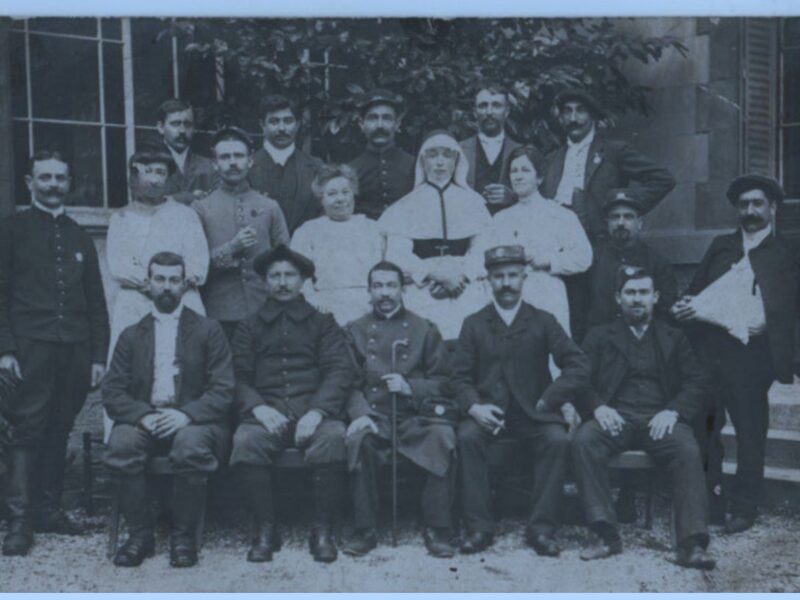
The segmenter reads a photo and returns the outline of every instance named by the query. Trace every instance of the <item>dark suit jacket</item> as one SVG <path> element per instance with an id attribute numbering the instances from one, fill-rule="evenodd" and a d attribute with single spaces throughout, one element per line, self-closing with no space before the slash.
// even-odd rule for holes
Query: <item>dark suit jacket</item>
<path id="1" fill-rule="evenodd" d="M 665 399 L 664 409 L 675 410 L 685 422 L 690 422 L 702 407 L 706 395 L 710 390 L 708 376 L 695 355 L 687 338 L 681 331 L 655 318 L 651 324 L 656 341 L 660 383 Z M 612 323 L 592 328 L 587 335 L 582 346 L 591 363 L 591 388 L 577 406 L 584 420 L 592 418 L 592 413 L 598 406 L 612 403 L 628 372 L 629 362 L 626 352 L 627 323 L 620 317 Z"/>
<path id="2" fill-rule="evenodd" d="M 559 407 L 564 403 L 575 401 L 588 385 L 589 363 L 582 351 L 567 335 L 552 315 L 523 302 L 515 319 L 510 327 L 505 324 L 492 303 L 464 320 L 453 360 L 452 380 L 455 393 L 462 405 L 465 414 L 473 404 L 492 403 L 506 411 L 513 397 L 531 418 L 540 421 L 564 423 Z M 549 366 L 550 354 L 561 371 L 560 376 L 552 382 Z M 541 398 L 548 404 L 548 411 L 537 412 L 534 407 Z"/>
<path id="3" fill-rule="evenodd" d="M 176 361 L 179 370 L 176 380 L 176 408 L 188 415 L 194 423 L 222 423 L 227 420 L 233 403 L 234 377 L 231 352 L 225 335 L 218 322 L 201 316 L 185 307 L 179 321 L 176 348 Z M 152 411 L 151 400 L 154 372 L 155 338 L 155 321 L 151 314 L 123 331 L 116 345 L 110 367 L 103 381 L 102 390 L 103 403 L 109 417 L 116 422 L 134 425 L 145 415 Z"/>
<path id="4" fill-rule="evenodd" d="M 269 193 L 265 163 L 269 159 L 266 151 L 262 146 L 253 155 L 253 167 L 249 170 L 248 179 L 252 188 L 276 200 L 282 209 L 290 234 L 294 232 L 300 225 L 309 220 L 320 216 L 322 212 L 320 201 L 312 194 L 311 184 L 322 164 L 321 160 L 306 153 L 297 147 L 294 152 L 294 162 L 296 177 L 296 193 L 294 198 L 281 198 Z"/>
<path id="5" fill-rule="evenodd" d="M 793 379 L 793 365 L 795 349 L 795 335 L 797 320 L 800 313 L 800 261 L 786 241 L 779 235 L 768 236 L 758 247 L 750 251 L 750 258 L 756 281 L 760 287 L 764 303 L 772 362 L 776 377 L 782 383 L 791 383 Z M 702 260 L 689 287 L 689 294 L 697 294 L 729 270 L 732 265 L 744 257 L 742 233 L 740 229 L 732 233 L 719 236 L 714 239 Z M 698 344 L 707 352 L 714 353 L 714 342 L 720 335 L 727 336 L 720 328 L 709 325 L 693 327 L 698 338 Z"/>
<path id="6" fill-rule="evenodd" d="M 634 181 L 645 213 L 655 207 L 675 186 L 675 180 L 668 170 L 658 166 L 650 159 L 637 151 L 627 142 L 606 139 L 601 135 L 596 133 L 588 152 L 584 183 L 584 198 L 587 213 L 585 225 L 588 235 L 594 240 L 604 229 L 602 205 L 609 191 L 614 188 L 626 188 Z M 562 177 L 567 148 L 566 144 L 547 155 L 547 165 L 541 189 L 542 196 L 554 198 Z"/>
<path id="7" fill-rule="evenodd" d="M 476 172 L 475 168 L 477 152 L 477 146 L 479 142 L 477 134 L 460 142 L 460 145 L 467 158 L 469 165 L 469 171 L 467 177 L 468 186 L 475 188 Z M 506 134 L 503 145 L 500 157 L 502 164 L 500 181 L 496 182 L 509 186 L 509 159 L 510 153 L 521 145 Z M 480 194 L 483 190 L 475 190 Z"/>
<path id="8" fill-rule="evenodd" d="M 186 205 L 190 204 L 198 198 L 193 193 L 197 190 L 207 193 L 213 190 L 219 182 L 211 159 L 195 152 L 190 149 L 187 155 L 184 171 L 176 170 L 169 178 L 166 184 L 165 194 Z"/>

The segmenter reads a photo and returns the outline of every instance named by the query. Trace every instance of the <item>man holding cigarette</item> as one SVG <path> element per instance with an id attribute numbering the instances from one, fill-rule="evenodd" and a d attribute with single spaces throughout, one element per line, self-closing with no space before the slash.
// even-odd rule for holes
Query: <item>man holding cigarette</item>
<path id="1" fill-rule="evenodd" d="M 559 556 L 560 550 L 554 536 L 559 518 L 559 508 L 568 453 L 567 425 L 560 410 L 563 404 L 574 401 L 589 384 L 589 361 L 551 314 L 537 309 L 521 300 L 525 274 L 526 258 L 523 246 L 497 246 L 485 252 L 485 265 L 494 297 L 492 303 L 466 318 L 462 327 L 453 363 L 453 384 L 463 410 L 469 417 L 460 423 L 457 437 L 461 468 L 461 500 L 466 532 L 460 548 L 463 553 L 477 553 L 489 547 L 493 540 L 494 521 L 491 516 L 487 453 L 487 447 L 493 440 L 508 437 L 525 442 L 533 458 L 534 480 L 532 511 L 526 528 L 526 540 L 541 556 Z M 562 373 L 554 382 L 551 377 L 548 361 L 551 355 Z"/>

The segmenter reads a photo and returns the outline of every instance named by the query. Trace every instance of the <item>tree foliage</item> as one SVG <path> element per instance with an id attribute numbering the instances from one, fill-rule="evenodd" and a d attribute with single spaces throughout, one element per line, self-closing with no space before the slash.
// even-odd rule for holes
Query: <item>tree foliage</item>
<path id="1" fill-rule="evenodd" d="M 414 19 L 209 19 L 181 20 L 174 24 L 188 41 L 187 50 L 224 59 L 226 68 L 225 102 L 204 108 L 215 123 L 238 119 L 257 131 L 257 100 L 265 93 L 279 91 L 295 98 L 303 105 L 305 132 L 311 136 L 315 153 L 342 161 L 352 157 L 363 143 L 357 124 L 357 103 L 367 89 L 383 86 L 403 96 L 407 104 L 400 144 L 413 151 L 426 131 L 446 126 L 461 139 L 476 129 L 472 107 L 476 85 L 485 80 L 497 81 L 512 90 L 512 112 L 508 126 L 515 138 L 547 148 L 557 139 L 552 104 L 553 96 L 564 87 L 582 87 L 593 93 L 614 116 L 631 110 L 648 113 L 647 88 L 633 84 L 625 74 L 625 65 L 630 60 L 648 63 L 659 60 L 667 51 L 674 50 L 685 56 L 688 50 L 676 37 L 647 37 L 610 19 Z"/>

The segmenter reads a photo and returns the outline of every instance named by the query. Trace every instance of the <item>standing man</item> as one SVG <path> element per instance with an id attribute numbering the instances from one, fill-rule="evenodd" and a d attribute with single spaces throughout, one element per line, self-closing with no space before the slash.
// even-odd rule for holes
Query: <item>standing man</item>
<path id="1" fill-rule="evenodd" d="M 582 499 L 589 528 L 600 539 L 580 553 L 583 560 L 605 558 L 622 552 L 622 542 L 618 532 L 606 465 L 612 457 L 627 450 L 642 449 L 658 463 L 666 468 L 670 480 L 676 519 L 677 547 L 676 562 L 681 566 L 706 570 L 715 568 L 715 561 L 708 556 L 707 501 L 701 457 L 690 423 L 702 406 L 709 383 L 687 339 L 680 331 L 653 317 L 653 309 L 658 299 L 652 275 L 641 267 L 625 266 L 620 268 L 617 278 L 617 299 L 623 316 L 612 323 L 592 328 L 582 346 L 591 361 L 592 387 L 581 403 L 584 420 L 573 440 L 572 449 L 573 469 Z"/>
<path id="2" fill-rule="evenodd" d="M 71 182 L 69 165 L 58 151 L 39 151 L 32 157 L 25 180 L 32 197 L 31 209 L 6 217 L 0 224 L 0 369 L 9 370 L 20 383 L 7 411 L 15 433 L 9 449 L 9 475 L 6 499 L 9 515 L 9 528 L 2 547 L 4 555 L 26 555 L 33 544 L 33 531 L 77 534 L 81 529 L 59 509 L 65 470 L 67 438 L 90 388 L 98 385 L 103 376 L 109 336 L 108 316 L 96 249 L 90 236 L 74 221 L 66 215 L 63 203 Z"/>
<path id="3" fill-rule="evenodd" d="M 208 476 L 216 470 L 228 435 L 227 422 L 234 395 L 234 380 L 231 353 L 223 331 L 217 322 L 202 316 L 183 304 L 183 294 L 188 289 L 184 258 L 171 252 L 160 252 L 149 260 L 147 281 L 152 312 L 122 332 L 103 385 L 104 407 L 114 422 L 104 462 L 119 478 L 121 510 L 128 526 L 129 538 L 115 554 L 114 565 L 128 567 L 137 566 L 154 551 L 155 519 L 147 492 L 144 468 L 149 456 L 167 453 L 175 471 L 170 542 L 170 564 L 174 567 L 191 567 L 198 561 L 195 534 L 201 515 Z"/>
<path id="4" fill-rule="evenodd" d="M 318 217 L 321 213 L 321 206 L 311 191 L 311 183 L 322 164 L 320 160 L 308 154 L 295 146 L 300 124 L 300 113 L 298 107 L 285 96 L 271 94 L 264 97 L 260 106 L 261 125 L 263 133 L 263 145 L 253 155 L 253 164 L 248 176 L 250 184 L 255 190 L 277 201 L 283 212 L 290 234 L 306 221 Z"/>
<path id="5" fill-rule="evenodd" d="M 194 112 L 190 104 L 178 99 L 170 99 L 161 104 L 158 111 L 157 129 L 177 168 L 169 177 L 165 193 L 181 203 L 188 205 L 198 198 L 204 197 L 216 184 L 215 173 L 210 159 L 195 152 L 190 149 L 195 127 Z"/>
<path id="6" fill-rule="evenodd" d="M 769 421 L 768 392 L 773 382 L 789 383 L 793 382 L 794 338 L 799 311 L 800 263 L 787 242 L 773 230 L 776 212 L 784 196 L 781 185 L 772 178 L 756 174 L 747 174 L 734 179 L 727 191 L 727 197 L 738 212 L 739 228 L 732 233 L 716 237 L 703 258 L 689 287 L 689 295 L 682 297 L 672 308 L 673 317 L 682 322 L 697 322 L 696 336 L 699 353 L 706 358 L 719 389 L 712 444 L 720 445 L 719 436 L 727 411 L 735 428 L 737 449 L 737 471 L 731 486 L 728 507 L 732 515 L 725 527 L 730 534 L 748 530 L 754 524 L 763 489 L 765 450 Z M 721 481 L 721 464 L 716 464 L 717 476 Z"/>
<path id="7" fill-rule="evenodd" d="M 252 562 L 268 562 L 280 547 L 273 506 L 272 468 L 274 459 L 284 450 L 291 447 L 303 449 L 305 460 L 312 470 L 314 505 L 314 523 L 309 546 L 315 561 L 332 563 L 338 557 L 332 529 L 342 510 L 345 457 L 345 404 L 350 394 L 353 374 L 344 336 L 332 315 L 319 313 L 300 294 L 305 280 L 314 276 L 314 264 L 305 257 L 281 245 L 258 256 L 253 267 L 265 279 L 267 298 L 259 310 L 240 323 L 233 340 L 234 365 L 237 384 L 236 399 L 239 421 L 234 437 L 230 465 L 237 469 L 245 504 L 255 518 L 255 529 L 247 559 Z"/>
<path id="8" fill-rule="evenodd" d="M 463 553 L 481 552 L 493 542 L 494 522 L 491 515 L 487 447 L 494 438 L 507 437 L 525 441 L 534 461 L 533 505 L 525 533 L 527 542 L 542 556 L 559 556 L 560 549 L 555 539 L 568 454 L 567 424 L 560 410 L 563 404 L 574 401 L 588 384 L 589 370 L 587 359 L 551 314 L 537 309 L 521 300 L 527 262 L 523 246 L 500 246 L 485 251 L 485 264 L 494 299 L 491 304 L 464 320 L 453 361 L 453 384 L 463 412 L 469 415 L 458 427 L 458 449 L 461 467 L 461 502 L 467 532 L 460 547 Z M 549 363 L 551 356 L 562 373 L 554 382 L 551 377 Z"/>
<path id="9" fill-rule="evenodd" d="M 363 556 L 377 546 L 378 489 L 377 484 L 378 469 L 392 441 L 392 394 L 397 395 L 397 452 L 426 473 L 420 501 L 425 525 L 424 542 L 429 553 L 436 557 L 451 558 L 454 552 L 450 542 L 452 493 L 455 482 L 455 458 L 456 440 L 452 421 L 456 408 L 445 394 L 448 355 L 436 326 L 406 309 L 403 304 L 403 272 L 398 266 L 388 262 L 379 262 L 369 271 L 368 282 L 372 312 L 349 324 L 346 329 L 359 376 L 348 406 L 351 423 L 347 431 L 346 445 L 352 484 L 356 531 L 355 536 L 343 551 L 354 556 Z M 398 347 L 398 340 L 406 342 Z"/>
<path id="10" fill-rule="evenodd" d="M 510 112 L 509 91 L 497 84 L 487 84 L 480 88 L 475 98 L 474 110 L 479 129 L 478 134 L 462 141 L 461 146 L 469 164 L 468 184 L 485 198 L 489 212 L 493 215 L 517 201 L 510 187 L 509 180 L 509 154 L 521 145 L 505 133 L 505 122 Z"/>
<path id="11" fill-rule="evenodd" d="M 414 183 L 415 158 L 395 145 L 395 137 L 400 126 L 403 113 L 403 101 L 401 97 L 385 89 L 375 89 L 367 94 L 359 106 L 360 114 L 360 127 L 367 141 L 365 149 L 349 166 L 357 172 L 359 193 L 356 204 L 356 212 L 361 213 L 376 221 L 389 206 L 412 190 Z"/>
<path id="12" fill-rule="evenodd" d="M 245 132 L 235 127 L 226 127 L 217 132 L 212 141 L 214 156 L 214 168 L 220 179 L 220 185 L 208 196 L 191 204 L 201 218 L 210 250 L 210 267 L 207 282 L 201 291 L 208 316 L 220 321 L 230 340 L 239 321 L 252 314 L 263 304 L 267 294 L 263 279 L 256 274 L 253 268 L 253 260 L 258 254 L 278 245 L 289 243 L 289 234 L 283 214 L 277 202 L 250 188 L 247 177 L 253 162 L 249 138 Z"/>

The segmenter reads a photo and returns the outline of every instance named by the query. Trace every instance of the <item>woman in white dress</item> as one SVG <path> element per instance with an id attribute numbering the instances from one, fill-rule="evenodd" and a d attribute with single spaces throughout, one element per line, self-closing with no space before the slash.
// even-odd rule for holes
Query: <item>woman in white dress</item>
<path id="1" fill-rule="evenodd" d="M 591 245 L 578 218 L 574 212 L 539 194 L 540 175 L 543 171 L 543 156 L 531 145 L 515 149 L 509 156 L 509 176 L 512 189 L 518 198 L 518 202 L 510 207 L 495 214 L 487 233 L 480 238 L 480 248 L 475 249 L 480 255 L 485 250 L 494 246 L 516 244 L 522 245 L 530 262 L 523 292 L 523 299 L 537 308 L 550 312 L 569 335 L 570 331 L 569 306 L 563 276 L 585 272 L 591 265 L 593 255 Z"/>
<path id="2" fill-rule="evenodd" d="M 311 259 L 315 265 L 315 279 L 307 281 L 303 291 L 307 301 L 320 310 L 331 313 L 341 326 L 362 316 L 370 310 L 367 280 L 369 269 L 382 259 L 382 242 L 377 223 L 361 214 L 353 214 L 358 185 L 357 175 L 350 167 L 342 166 L 325 166 L 317 175 L 312 183 L 312 191 L 322 204 L 324 215 L 306 222 L 295 231 L 290 243 L 291 249 Z"/>

